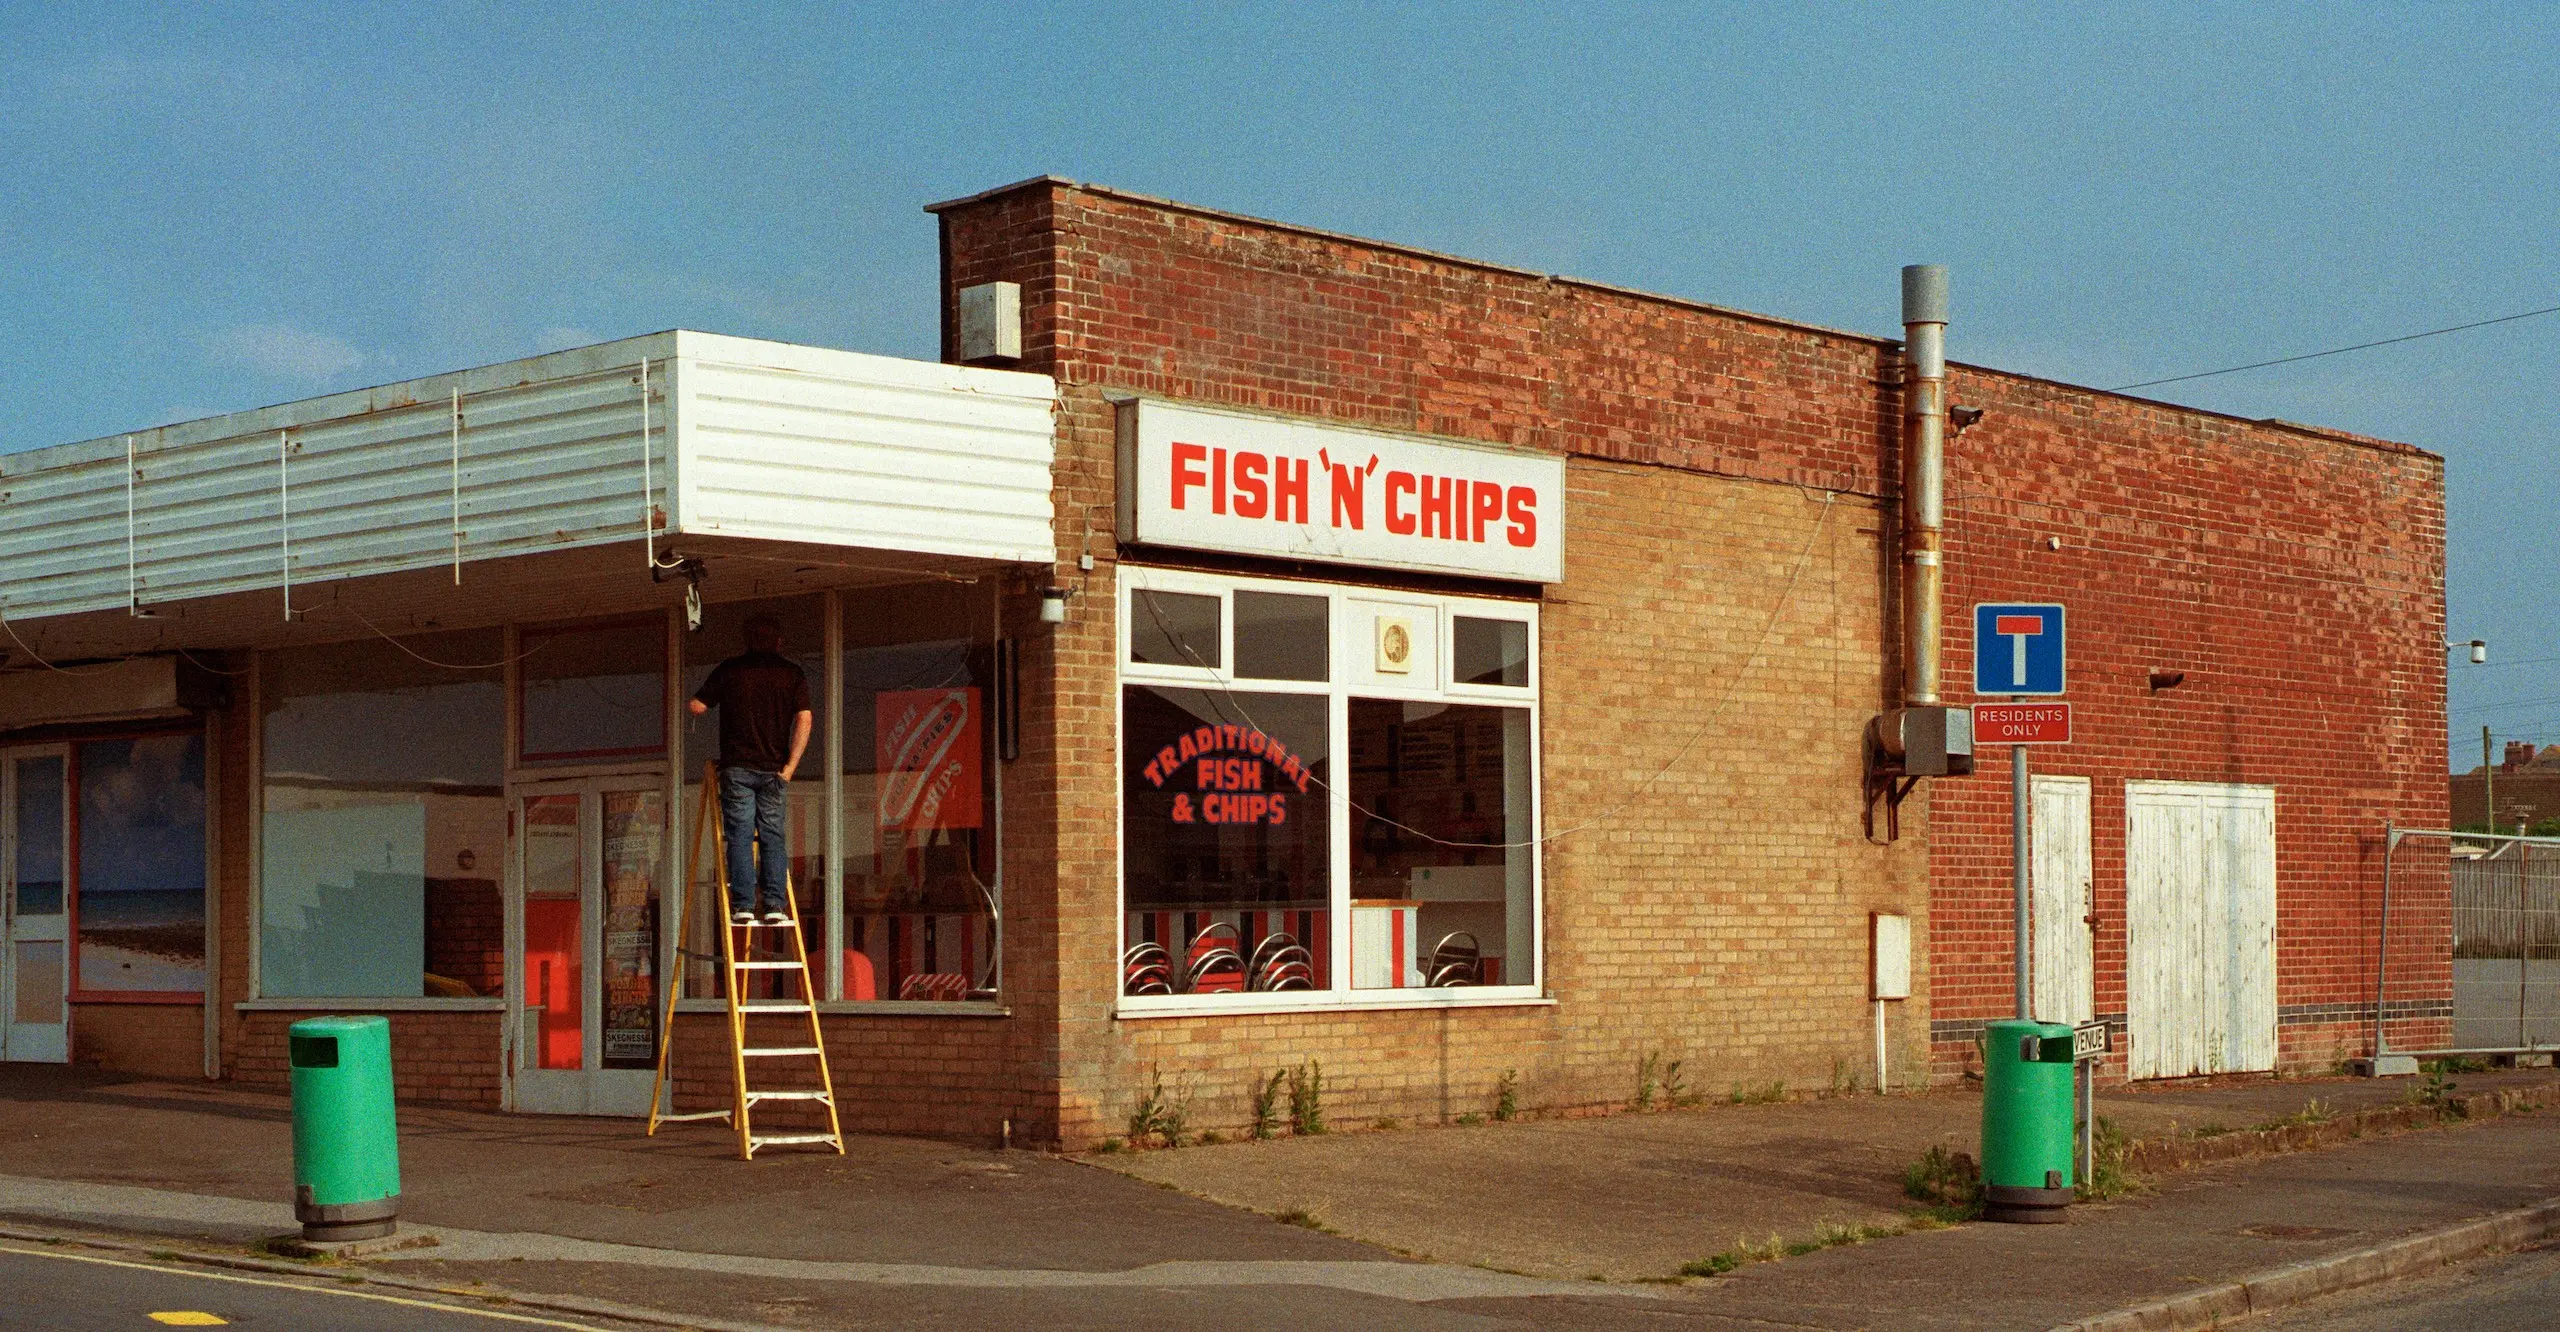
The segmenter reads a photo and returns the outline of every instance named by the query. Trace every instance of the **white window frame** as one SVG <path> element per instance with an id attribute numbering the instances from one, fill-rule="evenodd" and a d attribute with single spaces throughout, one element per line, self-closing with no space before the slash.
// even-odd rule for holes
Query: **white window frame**
<path id="1" fill-rule="evenodd" d="M 1227 1013 L 1445 1008 L 1553 1003 L 1545 994 L 1543 843 L 1543 738 L 1541 722 L 1540 606 L 1530 601 L 1416 592 L 1365 585 L 1216 574 L 1125 564 L 1119 566 L 1116 610 L 1113 750 L 1115 862 L 1113 988 L 1121 989 L 1121 960 L 1130 946 L 1126 895 L 1125 687 L 1131 685 L 1202 688 L 1242 694 L 1321 696 L 1327 700 L 1331 776 L 1327 782 L 1330 947 L 1327 990 L 1116 996 L 1116 1016 L 1128 1018 Z M 1511 706 L 1527 712 L 1530 741 L 1530 847 L 1531 983 L 1476 987 L 1361 989 L 1351 988 L 1351 817 L 1349 787 L 1349 700 L 1354 697 Z M 1322 597 L 1328 601 L 1328 678 L 1320 682 L 1236 677 L 1234 593 L 1239 590 Z M 1220 656 L 1217 668 L 1138 663 L 1131 660 L 1134 596 L 1141 591 L 1213 596 L 1220 602 Z M 1379 601 L 1410 604 L 1435 633 L 1428 678 L 1405 684 L 1382 683 L 1370 666 L 1376 649 L 1365 632 L 1354 636 L 1346 603 Z M 1454 684 L 1451 652 L 1457 617 L 1507 620 L 1528 626 L 1529 681 L 1525 687 Z"/>

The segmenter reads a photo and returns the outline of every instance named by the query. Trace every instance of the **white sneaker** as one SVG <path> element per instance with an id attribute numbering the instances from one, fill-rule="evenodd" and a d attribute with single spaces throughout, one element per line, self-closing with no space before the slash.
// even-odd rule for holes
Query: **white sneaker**
<path id="1" fill-rule="evenodd" d="M 790 924 L 790 917 L 783 911 L 767 911 L 763 917 L 763 923 L 769 926 L 783 926 Z"/>
<path id="2" fill-rule="evenodd" d="M 752 926 L 757 923 L 757 918 L 752 912 L 746 911 L 732 912 L 731 920 L 732 926 Z"/>

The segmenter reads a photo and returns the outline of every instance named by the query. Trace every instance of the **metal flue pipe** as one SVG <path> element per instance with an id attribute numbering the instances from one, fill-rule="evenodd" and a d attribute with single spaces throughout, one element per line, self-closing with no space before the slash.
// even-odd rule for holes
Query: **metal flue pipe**
<path id="1" fill-rule="evenodd" d="M 1941 696 L 1942 544 L 1946 410 L 1945 326 L 1947 318 L 1947 273 L 1944 265 L 1909 265 L 1902 269 L 1905 372 L 1902 511 L 1903 697 L 1906 705 L 1937 705 Z"/>

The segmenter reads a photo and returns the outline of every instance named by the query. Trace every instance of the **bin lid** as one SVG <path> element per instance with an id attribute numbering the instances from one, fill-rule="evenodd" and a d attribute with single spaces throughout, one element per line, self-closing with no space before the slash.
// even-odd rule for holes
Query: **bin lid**
<path id="1" fill-rule="evenodd" d="M 388 1026 L 387 1018 L 380 1016 L 333 1015 L 306 1019 L 292 1023 L 288 1034 L 295 1036 L 338 1036 Z"/>

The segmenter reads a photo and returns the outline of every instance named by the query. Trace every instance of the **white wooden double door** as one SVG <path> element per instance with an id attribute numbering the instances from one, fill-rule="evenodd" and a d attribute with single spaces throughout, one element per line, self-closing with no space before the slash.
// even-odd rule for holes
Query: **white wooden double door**
<path id="1" fill-rule="evenodd" d="M 2127 1001 L 2130 1077 L 2155 1078 L 2274 1069 L 2277 1054 L 2275 789 L 2269 786 L 2153 781 L 2127 782 Z"/>
<path id="2" fill-rule="evenodd" d="M 2275 817 L 2273 787 L 2136 780 L 2126 784 L 2126 980 L 2128 1071 L 2136 1079 L 2273 1069 L 2277 1051 L 2275 967 Z M 2033 779 L 2031 996 L 2033 1016 L 2042 1021 L 2078 1024 L 2094 1017 L 2093 928 L 2095 911 L 2088 778 L 2057 776 Z"/>

